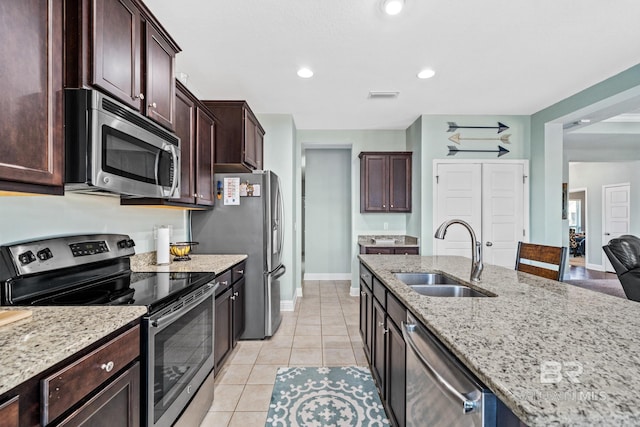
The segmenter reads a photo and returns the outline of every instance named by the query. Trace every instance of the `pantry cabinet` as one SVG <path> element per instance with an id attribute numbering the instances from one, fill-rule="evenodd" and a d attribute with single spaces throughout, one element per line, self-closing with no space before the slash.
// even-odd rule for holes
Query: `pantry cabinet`
<path id="1" fill-rule="evenodd" d="M 0 132 L 2 139 L 0 146 L 0 194 L 26 193 L 63 194 L 63 9 L 60 1 L 52 0 L 41 1 L 3 0 L 0 15 L 0 55 L 3 59 L 0 83 Z"/>
<path id="2" fill-rule="evenodd" d="M 173 130 L 175 118 L 175 102 L 174 65 L 175 55 L 181 50 L 142 2 L 137 0 L 65 0 L 66 87 L 96 87 L 112 95 L 168 129 Z"/>
<path id="3" fill-rule="evenodd" d="M 224 101 L 208 100 L 203 102 L 206 107 L 211 110 L 220 121 L 220 125 L 216 128 L 216 146 L 215 155 L 217 172 L 244 172 L 263 169 L 263 148 L 265 132 L 246 101 Z"/>
<path id="4" fill-rule="evenodd" d="M 411 176 L 412 152 L 361 152 L 359 156 L 361 172 L 360 177 L 360 211 L 364 213 L 379 212 L 411 212 Z"/>

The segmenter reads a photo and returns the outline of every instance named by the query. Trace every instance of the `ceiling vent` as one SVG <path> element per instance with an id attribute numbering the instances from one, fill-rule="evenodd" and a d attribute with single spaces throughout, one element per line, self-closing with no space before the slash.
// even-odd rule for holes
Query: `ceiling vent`
<path id="1" fill-rule="evenodd" d="M 370 91 L 369 94 L 369 98 L 376 99 L 389 99 L 396 98 L 400 95 L 398 91 Z"/>

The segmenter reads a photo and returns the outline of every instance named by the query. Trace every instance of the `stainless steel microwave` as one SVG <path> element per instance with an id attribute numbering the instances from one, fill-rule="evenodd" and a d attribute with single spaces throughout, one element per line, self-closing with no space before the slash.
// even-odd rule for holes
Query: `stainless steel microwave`
<path id="1" fill-rule="evenodd" d="M 97 91 L 88 89 L 65 89 L 65 191 L 109 193 L 124 195 L 159 198 L 179 198 L 180 159 L 179 138 L 134 110 L 111 98 Z"/>

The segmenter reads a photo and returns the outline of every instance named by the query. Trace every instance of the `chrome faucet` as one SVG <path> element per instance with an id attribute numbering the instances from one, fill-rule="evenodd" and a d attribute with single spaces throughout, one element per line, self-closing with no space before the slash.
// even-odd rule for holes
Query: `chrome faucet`
<path id="1" fill-rule="evenodd" d="M 453 224 L 459 224 L 465 227 L 469 232 L 471 237 L 472 253 L 472 269 L 470 279 L 472 281 L 479 282 L 483 268 L 482 251 L 482 243 L 476 240 L 475 234 L 471 226 L 465 221 L 457 219 L 452 219 L 441 224 L 435 232 L 434 237 L 438 239 L 444 239 L 448 227 Z"/>

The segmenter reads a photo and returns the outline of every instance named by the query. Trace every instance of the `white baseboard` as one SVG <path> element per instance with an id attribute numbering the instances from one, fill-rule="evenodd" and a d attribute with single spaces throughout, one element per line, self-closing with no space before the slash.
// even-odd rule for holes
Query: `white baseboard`
<path id="1" fill-rule="evenodd" d="M 335 281 L 342 280 L 351 280 L 352 276 L 351 273 L 305 273 L 303 280 L 313 280 L 320 281 L 327 280 L 325 281 L 337 280 Z"/>
<path id="2" fill-rule="evenodd" d="M 296 293 L 297 297 L 303 297 L 303 290 L 300 286 L 298 289 L 297 287 L 297 291 Z"/>
<path id="3" fill-rule="evenodd" d="M 350 287 L 350 296 L 355 297 L 356 297 L 360 296 L 360 292 L 359 288 Z"/>
<path id="4" fill-rule="evenodd" d="M 295 301 L 293 300 L 284 300 L 280 302 L 280 310 L 283 311 L 291 312 L 295 310 Z"/>
<path id="5" fill-rule="evenodd" d="M 596 264 L 586 264 L 586 268 L 590 270 L 601 271 L 605 271 L 604 267 L 602 265 Z"/>

